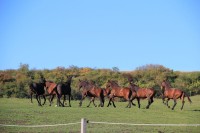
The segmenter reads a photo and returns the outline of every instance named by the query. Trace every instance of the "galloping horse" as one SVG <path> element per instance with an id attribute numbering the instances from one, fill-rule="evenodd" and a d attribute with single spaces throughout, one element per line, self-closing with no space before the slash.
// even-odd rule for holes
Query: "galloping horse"
<path id="1" fill-rule="evenodd" d="M 141 88 L 135 84 L 131 82 L 129 82 L 131 90 L 134 91 L 136 91 L 136 98 L 138 102 L 138 106 L 140 109 L 140 99 L 146 99 L 147 97 L 148 101 L 148 105 L 146 107 L 147 110 L 154 101 L 153 102 L 153 98 L 155 94 L 155 90 L 152 88 Z"/>
<path id="2" fill-rule="evenodd" d="M 57 100 L 57 106 L 60 106 L 60 103 L 64 108 L 64 103 L 66 99 L 66 95 L 70 96 L 69 97 L 69 107 L 71 107 L 71 102 L 70 104 L 71 96 L 71 84 L 73 76 L 74 75 L 69 75 L 71 76 L 67 76 L 67 81 L 66 82 L 57 84 L 57 93 L 58 91 Z M 62 96 L 62 95 L 64 95 L 63 103 L 62 104 L 60 100 Z"/>
<path id="3" fill-rule="evenodd" d="M 90 82 L 86 80 L 84 81 L 79 80 L 79 91 L 82 87 L 82 97 L 80 102 L 79 105 L 82 106 L 82 102 L 85 98 L 86 97 L 88 96 L 91 97 L 90 102 L 87 107 L 89 107 L 92 101 L 95 107 L 96 107 L 95 103 L 94 102 L 95 98 L 98 97 L 100 101 L 100 102 L 99 106 L 103 107 L 104 105 L 104 93 L 103 89 L 95 85 L 96 84 L 92 81 L 90 81 Z"/>
<path id="4" fill-rule="evenodd" d="M 132 90 L 131 92 L 130 88 L 126 87 L 120 87 L 117 83 L 117 82 L 110 80 L 109 79 L 106 85 L 106 91 L 108 88 L 112 90 L 110 90 L 109 98 L 109 102 L 107 106 L 107 107 L 109 106 L 111 101 L 112 101 L 114 107 L 116 107 L 114 103 L 114 97 L 124 98 L 125 99 L 129 102 L 127 106 L 128 107 L 130 108 L 131 107 L 132 99 Z"/>
<path id="5" fill-rule="evenodd" d="M 173 111 L 177 103 L 176 101 L 179 97 L 181 99 L 182 103 L 181 109 L 182 111 L 185 102 L 184 99 L 184 97 L 187 97 L 189 102 L 192 103 L 191 98 L 190 100 L 189 96 L 186 95 L 185 92 L 184 92 L 181 90 L 176 88 L 172 88 L 170 84 L 170 83 L 165 80 L 163 80 L 163 82 L 161 84 L 161 89 L 163 93 L 163 99 L 162 97 L 163 102 L 163 104 L 166 97 L 167 99 L 167 100 L 165 104 L 166 104 L 166 107 L 167 105 L 169 109 L 171 107 L 168 105 L 168 101 L 171 99 L 175 100 L 174 101 L 174 104 L 172 108 Z"/>
<path id="6" fill-rule="evenodd" d="M 51 81 L 46 81 L 45 84 L 46 89 L 48 93 L 48 95 L 50 95 L 49 101 L 50 103 L 49 107 L 50 106 L 51 106 L 53 99 L 55 96 L 56 95 L 58 95 L 57 88 L 57 84 Z"/>
<path id="7" fill-rule="evenodd" d="M 33 103 L 32 100 L 32 95 L 35 94 L 36 94 L 36 98 L 38 103 L 38 106 L 42 106 L 40 98 L 40 96 L 43 96 L 44 100 L 43 106 L 44 105 L 46 101 L 45 94 L 45 90 L 44 89 L 46 80 L 44 79 L 46 78 L 41 78 L 40 81 L 40 83 L 36 83 L 34 82 L 30 84 L 29 85 L 30 93 L 31 103 Z"/>

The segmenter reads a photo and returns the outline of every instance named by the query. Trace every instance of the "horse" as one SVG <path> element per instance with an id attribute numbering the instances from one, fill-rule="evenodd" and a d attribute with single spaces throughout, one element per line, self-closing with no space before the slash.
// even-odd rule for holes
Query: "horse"
<path id="1" fill-rule="evenodd" d="M 141 105 L 140 103 L 140 99 L 148 99 L 148 106 L 147 104 L 146 109 L 149 109 L 150 105 L 154 102 L 153 98 L 154 98 L 156 92 L 155 91 L 153 88 L 141 88 L 132 82 L 129 82 L 131 90 L 136 92 L 136 98 L 138 103 L 138 107 L 139 109 Z"/>
<path id="2" fill-rule="evenodd" d="M 46 81 L 45 83 L 46 91 L 49 93 L 46 95 L 50 95 L 49 101 L 50 103 L 49 107 L 50 106 L 51 106 L 53 99 L 55 96 L 56 95 L 58 95 L 57 88 L 57 84 L 51 81 Z"/>
<path id="3" fill-rule="evenodd" d="M 126 99 L 128 101 L 128 105 L 125 107 L 127 107 L 131 108 L 132 98 L 132 90 L 131 92 L 130 88 L 126 87 L 121 87 L 117 84 L 118 83 L 112 80 L 108 80 L 106 84 L 106 91 L 107 89 L 111 89 L 110 91 L 109 98 L 109 102 L 107 106 L 107 107 L 109 106 L 111 101 L 112 101 L 114 107 L 116 108 L 115 104 L 114 103 L 114 97 L 117 97 Z"/>
<path id="4" fill-rule="evenodd" d="M 32 99 L 32 95 L 35 94 L 36 95 L 36 99 L 38 103 L 38 106 L 41 106 L 45 104 L 46 100 L 45 95 L 45 90 L 44 89 L 46 80 L 44 79 L 46 78 L 41 78 L 39 83 L 34 82 L 29 84 L 29 87 L 30 91 L 29 89 L 30 93 L 31 103 L 33 103 Z M 44 102 L 42 105 L 41 103 L 40 96 L 43 96 L 44 100 Z"/>
<path id="5" fill-rule="evenodd" d="M 70 104 L 71 96 L 71 84 L 73 76 L 74 75 L 69 75 L 71 76 L 67 76 L 67 81 L 66 82 L 57 84 L 57 88 L 56 89 L 58 94 L 57 97 L 57 106 L 58 106 L 62 105 L 64 108 L 64 103 L 66 99 L 66 95 L 70 96 L 69 97 L 69 107 L 71 107 L 71 102 Z M 63 103 L 62 104 L 60 100 L 62 96 L 62 95 L 64 95 Z"/>
<path id="6" fill-rule="evenodd" d="M 178 102 L 176 102 L 178 98 L 180 98 L 182 102 L 181 110 L 182 110 L 185 102 L 184 99 L 186 96 L 188 99 L 188 100 L 190 103 L 191 105 L 192 102 L 189 96 L 184 92 L 180 89 L 176 88 L 172 88 L 170 84 L 170 83 L 165 80 L 163 80 L 163 82 L 161 84 L 161 89 L 163 93 L 163 95 L 162 99 L 164 104 L 170 108 L 169 104 L 168 106 L 168 102 L 171 98 L 172 99 L 174 100 L 174 104 L 172 108 L 173 111 L 177 103 Z M 164 103 L 165 99 L 166 97 L 167 99 L 166 103 Z"/>
<path id="7" fill-rule="evenodd" d="M 80 101 L 79 106 L 82 106 L 82 102 L 85 98 L 85 97 L 89 96 L 87 97 L 91 97 L 90 102 L 87 107 L 89 107 L 92 101 L 93 103 L 93 104 L 96 108 L 98 106 L 94 103 L 94 101 L 96 97 L 98 97 L 100 101 L 100 104 L 98 105 L 99 107 L 103 107 L 104 105 L 104 93 L 103 89 L 95 85 L 95 82 L 91 81 L 90 82 L 86 80 L 82 80 L 82 82 L 79 78 L 79 91 L 82 87 L 82 97 Z"/>

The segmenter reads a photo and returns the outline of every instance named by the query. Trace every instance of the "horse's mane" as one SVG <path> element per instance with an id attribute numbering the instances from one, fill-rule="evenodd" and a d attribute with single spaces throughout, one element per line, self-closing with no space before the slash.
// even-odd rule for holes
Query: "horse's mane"
<path id="1" fill-rule="evenodd" d="M 118 83 L 117 82 L 117 81 L 112 80 L 108 82 L 112 83 L 111 84 L 117 87 L 119 87 Z"/>
<path id="2" fill-rule="evenodd" d="M 47 82 L 54 83 L 53 81 L 49 80 L 47 80 Z"/>

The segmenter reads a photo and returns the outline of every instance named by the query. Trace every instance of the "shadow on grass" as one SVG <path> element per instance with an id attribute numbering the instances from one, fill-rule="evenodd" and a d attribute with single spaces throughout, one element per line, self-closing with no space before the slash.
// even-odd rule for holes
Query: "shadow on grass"
<path id="1" fill-rule="evenodd" d="M 195 111 L 200 112 L 200 110 L 198 109 L 196 109 L 191 111 L 193 111 L 197 112 Z"/>

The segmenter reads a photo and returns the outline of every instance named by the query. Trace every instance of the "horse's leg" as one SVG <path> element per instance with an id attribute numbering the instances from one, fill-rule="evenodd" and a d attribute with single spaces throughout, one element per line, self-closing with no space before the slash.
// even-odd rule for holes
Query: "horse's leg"
<path id="1" fill-rule="evenodd" d="M 66 95 L 64 95 L 63 100 L 63 106 L 65 103 Z"/>
<path id="2" fill-rule="evenodd" d="M 169 109 L 170 107 L 168 104 L 168 103 L 170 99 L 169 97 L 166 102 L 166 105 Z"/>
<path id="3" fill-rule="evenodd" d="M 138 106 L 139 109 L 140 107 L 140 98 L 137 98 Z"/>
<path id="4" fill-rule="evenodd" d="M 92 101 L 94 106 L 97 107 L 97 106 L 94 102 L 95 98 L 94 96 Z"/>
<path id="5" fill-rule="evenodd" d="M 148 100 L 148 106 L 147 104 L 146 109 L 149 109 L 149 107 L 151 103 L 151 99 L 149 97 Z"/>
<path id="6" fill-rule="evenodd" d="M 184 99 L 185 96 L 183 92 L 181 99 L 182 103 L 181 110 L 182 110 L 185 102 Z"/>
<path id="7" fill-rule="evenodd" d="M 71 103 L 70 102 L 71 98 L 71 94 L 69 94 L 68 98 L 69 96 L 69 107 L 71 107 Z"/>
<path id="8" fill-rule="evenodd" d="M 89 104 L 87 106 L 88 108 L 93 100 L 93 96 L 90 100 Z"/>
<path id="9" fill-rule="evenodd" d="M 63 108 L 64 106 L 60 100 L 62 96 L 63 95 L 58 94 L 60 95 L 57 95 L 57 106 L 60 106 L 60 104 Z"/>
<path id="10" fill-rule="evenodd" d="M 50 107 L 52 103 L 55 95 L 54 94 L 50 96 L 50 101 L 49 99 L 50 105 L 49 105 Z"/>
<path id="11" fill-rule="evenodd" d="M 172 108 L 173 111 L 177 103 L 175 97 L 174 99 L 174 104 Z"/>
<path id="12" fill-rule="evenodd" d="M 42 101 L 41 103 L 42 99 L 41 101 L 41 96 L 42 95 L 38 96 L 40 104 L 42 105 Z"/>
<path id="13" fill-rule="evenodd" d="M 30 94 L 31 102 L 32 103 L 33 103 L 32 98 L 33 93 Z"/>
<path id="14" fill-rule="evenodd" d="M 36 93 L 36 99 L 38 103 L 38 106 L 42 106 L 39 99 L 40 99 L 38 95 Z"/>
<path id="15" fill-rule="evenodd" d="M 129 98 L 128 103 L 129 104 L 125 107 L 131 108 L 132 102 Z"/>
<path id="16" fill-rule="evenodd" d="M 111 98 L 109 98 L 109 101 L 107 106 L 108 108 L 111 104 Z"/>
<path id="17" fill-rule="evenodd" d="M 46 97 L 43 95 L 44 102 L 43 105 L 45 105 L 46 101 Z"/>
<path id="18" fill-rule="evenodd" d="M 131 106 L 131 104 L 133 104 L 131 100 L 128 100 L 128 106 L 127 104 L 126 108 L 130 108 Z"/>
<path id="19" fill-rule="evenodd" d="M 135 106 L 137 105 L 133 103 L 133 101 L 135 98 L 135 97 L 131 99 L 131 103 L 134 107 Z"/>
<path id="20" fill-rule="evenodd" d="M 103 107 L 104 105 L 104 96 L 100 96 L 99 99 L 100 99 L 100 103 L 99 107 Z"/>
<path id="21" fill-rule="evenodd" d="M 165 104 L 166 106 L 165 100 L 165 96 L 163 94 L 162 99 L 163 104 Z"/>
<path id="22" fill-rule="evenodd" d="M 113 98 L 112 101 L 114 108 L 116 108 Z"/>
<path id="23" fill-rule="evenodd" d="M 82 104 L 82 101 L 85 99 L 86 95 L 82 95 L 82 99 L 80 101 L 79 105 L 81 108 Z"/>
<path id="24" fill-rule="evenodd" d="M 182 100 L 182 105 L 181 110 L 182 110 L 185 102 L 186 101 Z"/>
<path id="25" fill-rule="evenodd" d="M 150 101 L 149 108 L 150 106 L 153 102 L 154 102 L 153 97 L 150 97 Z"/>

